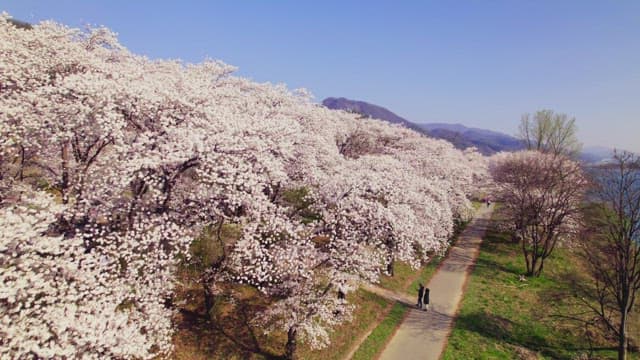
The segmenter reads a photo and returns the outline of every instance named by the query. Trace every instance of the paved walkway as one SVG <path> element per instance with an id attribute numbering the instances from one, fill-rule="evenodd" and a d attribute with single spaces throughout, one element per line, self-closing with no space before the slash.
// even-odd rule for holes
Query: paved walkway
<path id="1" fill-rule="evenodd" d="M 445 348 L 464 289 L 470 268 L 477 258 L 482 237 L 483 237 L 493 209 L 493 205 L 488 208 L 484 205 L 477 211 L 476 216 L 459 237 L 455 246 L 451 248 L 449 254 L 427 286 L 430 290 L 430 310 L 426 312 L 415 308 L 410 309 L 404 320 L 379 358 L 382 360 L 423 359 L 439 359 Z M 415 299 L 409 299 L 411 306 L 415 306 L 417 299 L 417 293 Z M 406 303 L 407 299 L 396 299 Z"/>

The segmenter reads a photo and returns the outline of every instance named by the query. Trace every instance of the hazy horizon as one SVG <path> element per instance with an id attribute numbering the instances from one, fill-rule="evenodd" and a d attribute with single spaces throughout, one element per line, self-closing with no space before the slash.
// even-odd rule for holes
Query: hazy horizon
<path id="1" fill-rule="evenodd" d="M 547 108 L 576 117 L 581 141 L 587 146 L 615 147 L 640 152 L 640 142 L 635 141 L 640 129 L 640 66 L 640 2 L 545 1 L 535 2 L 449 3 L 401 2 L 392 4 L 377 2 L 329 2 L 306 4 L 290 1 L 258 3 L 188 1 L 180 3 L 105 1 L 82 2 L 69 0 L 52 3 L 44 1 L 23 0 L 5 2 L 0 9 L 19 19 L 35 23 L 48 18 L 75 28 L 90 24 L 104 25 L 119 33 L 120 41 L 133 52 L 153 58 L 179 58 L 189 62 L 199 62 L 208 57 L 239 67 L 238 75 L 262 82 L 285 83 L 291 88 L 307 87 L 320 103 L 325 97 L 344 97 L 380 105 L 411 121 L 421 123 L 443 122 L 488 129 L 514 135 L 521 115 Z"/>

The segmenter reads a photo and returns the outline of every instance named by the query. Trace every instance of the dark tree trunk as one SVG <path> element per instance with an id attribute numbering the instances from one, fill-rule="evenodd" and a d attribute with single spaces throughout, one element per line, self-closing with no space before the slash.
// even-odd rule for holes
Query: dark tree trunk
<path id="1" fill-rule="evenodd" d="M 20 165 L 19 170 L 17 176 L 20 181 L 23 181 L 24 177 L 25 156 L 25 149 L 21 144 L 20 146 Z"/>
<path id="2" fill-rule="evenodd" d="M 533 251 L 529 253 L 525 253 L 525 257 L 527 273 L 527 276 L 533 276 L 538 277 L 541 275 L 544 265 L 544 257 L 540 256 Z"/>
<path id="3" fill-rule="evenodd" d="M 211 319 L 211 314 L 210 314 L 214 304 L 214 295 L 211 291 L 206 281 L 203 285 L 204 292 L 205 308 L 205 314 L 204 314 L 206 318 Z"/>
<path id="4" fill-rule="evenodd" d="M 520 236 L 515 234 L 512 234 L 511 238 L 511 242 L 514 244 L 518 244 L 521 240 Z"/>
<path id="5" fill-rule="evenodd" d="M 288 360 L 297 360 L 296 352 L 297 348 L 297 328 L 298 327 L 294 326 L 288 329 L 287 340 L 284 357 Z"/>
<path id="6" fill-rule="evenodd" d="M 623 311 L 621 315 L 621 321 L 619 326 L 618 349 L 618 360 L 627 360 L 627 341 L 626 326 L 628 314 L 627 311 Z"/>
<path id="7" fill-rule="evenodd" d="M 535 259 L 532 254 L 526 254 L 525 257 L 526 264 L 527 276 L 534 276 L 534 272 L 535 266 L 536 264 Z"/>
<path id="8" fill-rule="evenodd" d="M 532 268 L 530 260 L 530 255 L 526 247 L 526 243 L 523 236 L 523 238 L 521 244 L 521 248 L 523 253 L 526 265 L 527 276 L 531 276 L 533 272 L 532 273 Z"/>
<path id="9" fill-rule="evenodd" d="M 389 275 L 393 277 L 394 275 L 394 262 L 392 259 L 387 265 L 387 271 Z"/>
<path id="10" fill-rule="evenodd" d="M 63 144 L 61 149 L 62 169 L 61 181 L 60 185 L 60 189 L 62 197 L 62 202 L 67 205 L 68 201 L 68 192 L 67 192 L 69 185 L 69 144 L 68 142 Z"/>
<path id="11" fill-rule="evenodd" d="M 540 276 L 543 270 L 544 264 L 544 259 L 542 256 L 539 260 L 539 266 L 537 270 L 535 270 L 535 276 L 538 277 Z"/>

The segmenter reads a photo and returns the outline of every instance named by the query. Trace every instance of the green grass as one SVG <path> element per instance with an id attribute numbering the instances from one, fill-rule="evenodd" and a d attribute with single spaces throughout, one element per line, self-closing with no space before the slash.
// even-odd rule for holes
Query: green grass
<path id="1" fill-rule="evenodd" d="M 384 275 L 381 276 L 379 286 L 388 290 L 394 291 L 402 294 L 416 277 L 419 270 L 412 268 L 409 264 L 402 262 L 395 262 L 394 267 L 394 276 L 390 276 Z"/>
<path id="2" fill-rule="evenodd" d="M 361 345 L 352 358 L 354 360 L 369 360 L 375 358 L 383 349 L 399 324 L 400 324 L 408 308 L 401 304 L 396 303 L 391 310 L 385 319 L 378 325 Z"/>
<path id="3" fill-rule="evenodd" d="M 508 234 L 489 231 L 483 242 L 477 263 L 471 276 L 443 359 L 451 360 L 460 359 L 570 359 L 590 351 L 590 345 L 584 329 L 558 315 L 578 314 L 581 310 L 572 294 L 572 284 L 585 282 L 586 273 L 575 253 L 566 248 L 557 248 L 547 261 L 542 275 L 537 278 L 529 278 L 524 282 L 519 281 L 519 275 L 526 272 L 519 245 L 510 242 Z M 597 335 L 593 339 L 594 355 L 603 358 L 615 358 L 614 344 Z M 639 355 L 635 354 L 629 358 L 637 359 Z"/>

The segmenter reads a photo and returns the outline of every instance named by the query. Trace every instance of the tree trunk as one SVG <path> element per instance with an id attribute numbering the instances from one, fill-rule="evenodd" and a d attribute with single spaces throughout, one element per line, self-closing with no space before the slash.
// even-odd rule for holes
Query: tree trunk
<path id="1" fill-rule="evenodd" d="M 526 248 L 526 242 L 524 238 L 523 236 L 521 247 L 524 257 L 526 265 L 526 271 L 527 271 L 526 275 L 529 276 L 533 275 L 532 266 L 530 265 L 532 265 L 529 258 L 529 253 Z"/>
<path id="2" fill-rule="evenodd" d="M 625 308 L 621 314 L 621 321 L 619 327 L 618 350 L 618 360 L 627 360 L 627 342 L 626 325 L 628 314 Z"/>
<path id="3" fill-rule="evenodd" d="M 512 234 L 511 238 L 511 242 L 514 244 L 516 244 L 520 243 L 521 239 L 519 235 L 515 234 Z"/>
<path id="4" fill-rule="evenodd" d="M 205 303 L 205 314 L 204 314 L 207 319 L 211 319 L 211 315 L 210 313 L 213 307 L 214 301 L 214 296 L 211 291 L 207 283 L 203 283 Z"/>
<path id="5" fill-rule="evenodd" d="M 544 264 L 544 258 L 540 258 L 539 266 L 536 272 L 536 277 L 539 277 L 541 274 L 543 270 Z"/>
<path id="6" fill-rule="evenodd" d="M 61 150 L 62 170 L 60 189 L 62 197 L 62 202 L 67 205 L 68 201 L 68 195 L 67 190 L 69 186 L 69 143 L 65 142 L 62 146 Z"/>
<path id="7" fill-rule="evenodd" d="M 387 271 L 389 275 L 393 277 L 394 275 L 394 260 L 391 260 L 387 265 Z"/>
<path id="8" fill-rule="evenodd" d="M 297 348 L 297 326 L 292 326 L 288 331 L 287 337 L 287 341 L 284 355 L 285 359 L 290 360 L 297 360 L 296 352 Z"/>
<path id="9" fill-rule="evenodd" d="M 535 271 L 537 264 L 537 259 L 536 259 L 534 254 L 532 253 L 528 253 L 530 254 L 525 255 L 527 272 L 527 276 L 535 276 Z"/>
<path id="10" fill-rule="evenodd" d="M 23 181 L 24 177 L 24 172 L 25 156 L 25 149 L 21 144 L 20 147 L 20 165 L 18 174 L 18 179 L 21 181 Z"/>

